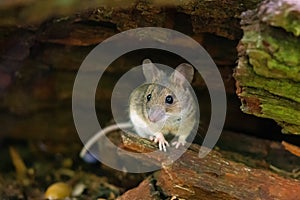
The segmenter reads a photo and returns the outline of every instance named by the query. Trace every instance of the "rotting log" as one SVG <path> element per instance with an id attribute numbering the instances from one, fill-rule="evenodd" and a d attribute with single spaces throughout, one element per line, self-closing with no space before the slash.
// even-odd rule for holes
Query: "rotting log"
<path id="1" fill-rule="evenodd" d="M 233 96 L 234 87 L 232 75 L 232 68 L 235 64 L 237 57 L 235 46 L 242 35 L 239 23 L 241 13 L 246 10 L 255 8 L 261 0 L 248 0 L 230 1 L 224 0 L 157 1 L 140 0 L 134 1 L 105 1 L 101 0 L 87 1 L 69 0 L 61 2 L 60 0 L 47 1 L 29 0 L 2 0 L 0 6 L 0 102 L 2 129 L 1 136 L 17 138 L 46 139 L 50 140 L 54 137 L 63 141 L 67 137 L 78 140 L 73 121 L 71 108 L 72 88 L 76 73 L 84 59 L 95 46 L 107 38 L 119 32 L 133 28 L 151 26 L 168 28 L 179 31 L 192 37 L 204 47 L 219 66 L 226 86 L 227 93 Z M 103 113 L 101 108 L 106 108 L 104 117 L 99 118 L 100 123 L 106 123 L 111 118 L 109 106 L 110 94 L 115 82 L 112 78 L 117 78 L 134 66 L 140 65 L 144 55 L 132 55 L 113 62 L 101 79 L 102 87 L 96 95 L 96 101 L 97 111 Z M 171 66 L 179 64 L 183 60 L 170 58 L 164 55 L 147 51 L 146 55 L 154 61 Z M 234 101 L 234 114 L 230 113 L 231 118 L 240 119 L 241 112 L 235 108 L 238 101 Z M 199 90 L 203 89 L 204 82 L 196 77 L 193 86 Z M 241 124 L 230 121 L 232 128 L 236 124 L 245 129 Z M 16 126 L 23 127 L 26 132 L 19 131 Z M 179 42 L 177 47 L 184 46 L 184 42 Z M 39 127 L 33 122 L 43 122 L 38 124 L 43 127 Z M 57 121 L 62 118 L 67 120 L 62 120 L 63 124 Z M 38 120 L 35 116 L 45 116 Z"/>
<path id="2" fill-rule="evenodd" d="M 158 163 L 163 159 L 167 159 L 161 164 L 162 168 L 135 188 L 122 195 L 119 199 L 136 199 L 136 197 L 142 197 L 143 193 L 145 199 L 156 199 L 160 197 L 166 198 L 191 199 L 239 199 L 243 200 L 262 199 L 268 199 L 295 200 L 299 198 L 300 188 L 300 181 L 298 180 L 282 177 L 274 173 L 264 169 L 256 169 L 223 157 L 219 152 L 213 150 L 205 157 L 201 159 L 198 156 L 199 146 L 192 144 L 188 150 L 176 161 L 169 162 L 168 158 L 164 157 L 164 153 L 157 154 L 157 157 L 137 156 L 144 163 Z M 155 150 L 157 147 L 146 140 L 136 136 L 123 135 L 123 144 L 126 149 L 134 152 L 143 153 Z"/>
<path id="3" fill-rule="evenodd" d="M 5 0 L 0 2 L 1 18 L 0 25 L 5 26 L 31 26 L 36 27 L 51 18 L 58 18 L 54 21 L 58 23 L 72 20 L 74 13 L 83 20 L 89 20 L 102 23 L 106 23 L 120 31 L 128 30 L 128 29 L 146 26 L 153 26 L 173 28 L 177 27 L 181 30 L 189 32 L 199 33 L 208 32 L 231 39 L 235 39 L 241 35 L 239 24 L 239 16 L 242 11 L 255 8 L 261 0 L 241 0 L 237 1 L 215 0 L 209 0 L 199 1 L 195 0 L 181 1 L 172 0 L 166 1 L 155 0 L 153 1 L 144 0 L 130 1 L 116 1 L 98 0 L 88 1 L 68 0 L 63 3 L 58 0 L 49 1 L 27 0 L 15 0 L 9 1 Z M 181 28 L 183 24 L 191 26 L 188 28 Z M 68 27 L 60 27 L 59 32 L 63 30 Z"/>
<path id="4" fill-rule="evenodd" d="M 282 127 L 282 133 L 300 134 L 300 36 L 300 26 L 299 22 L 300 16 L 300 2 L 291 0 L 269 0 L 263 2 L 257 9 L 243 12 L 241 22 L 244 35 L 238 46 L 239 60 L 234 76 L 236 80 L 237 93 L 242 102 L 241 108 L 244 112 L 258 116 L 273 119 Z"/>

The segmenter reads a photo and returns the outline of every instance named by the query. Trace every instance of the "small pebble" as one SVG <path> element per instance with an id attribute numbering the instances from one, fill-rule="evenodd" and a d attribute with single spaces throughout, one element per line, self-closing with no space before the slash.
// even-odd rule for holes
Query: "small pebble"
<path id="1" fill-rule="evenodd" d="M 86 188 L 86 185 L 82 183 L 79 183 L 75 185 L 73 191 L 72 192 L 72 196 L 76 196 L 75 197 L 79 196 L 83 193 Z"/>
<path id="2" fill-rule="evenodd" d="M 62 163 L 62 167 L 67 168 L 71 168 L 73 164 L 73 160 L 71 158 L 67 158 L 63 160 Z"/>
<path id="3" fill-rule="evenodd" d="M 71 196 L 72 188 L 67 184 L 62 182 L 58 182 L 53 184 L 48 187 L 45 193 L 45 198 L 50 200 L 63 199 Z"/>

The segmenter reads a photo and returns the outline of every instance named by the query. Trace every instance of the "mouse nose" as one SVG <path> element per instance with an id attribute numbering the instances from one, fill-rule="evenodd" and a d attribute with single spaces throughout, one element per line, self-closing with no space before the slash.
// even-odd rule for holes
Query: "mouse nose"
<path id="1" fill-rule="evenodd" d="M 153 108 L 152 106 L 148 112 L 148 117 L 150 121 L 154 123 L 159 121 L 163 119 L 165 117 L 165 113 L 164 109 L 160 106 L 153 106 Z"/>

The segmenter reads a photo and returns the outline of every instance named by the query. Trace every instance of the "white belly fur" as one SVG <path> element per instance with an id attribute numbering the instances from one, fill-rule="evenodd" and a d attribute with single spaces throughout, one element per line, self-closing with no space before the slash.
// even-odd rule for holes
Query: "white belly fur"
<path id="1" fill-rule="evenodd" d="M 130 111 L 130 119 L 136 132 L 139 136 L 149 138 L 147 137 L 152 136 L 154 135 L 151 131 L 148 124 L 146 123 L 144 119 L 143 119 L 138 115 L 136 111 L 132 111 L 131 113 Z"/>

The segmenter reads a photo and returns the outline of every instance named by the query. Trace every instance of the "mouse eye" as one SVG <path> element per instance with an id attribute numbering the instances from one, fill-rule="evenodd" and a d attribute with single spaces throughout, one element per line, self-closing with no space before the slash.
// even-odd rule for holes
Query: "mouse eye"
<path id="1" fill-rule="evenodd" d="M 146 98 L 147 98 L 147 101 L 150 101 L 151 97 L 151 94 L 148 94 Z"/>
<path id="2" fill-rule="evenodd" d="M 168 95 L 165 100 L 165 103 L 170 104 L 174 103 L 173 102 L 173 97 L 170 95 Z"/>

